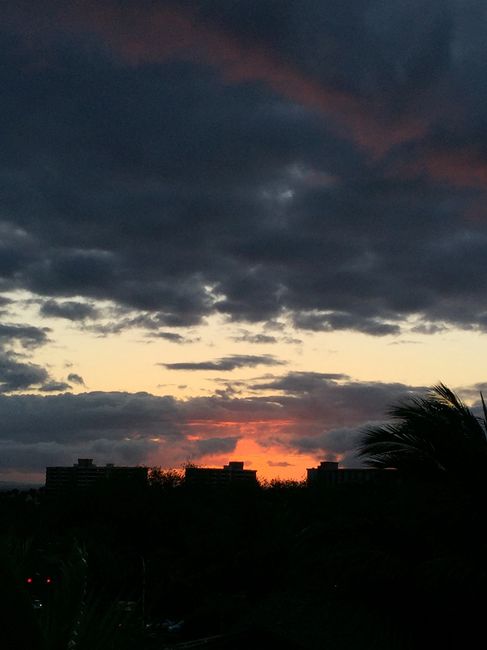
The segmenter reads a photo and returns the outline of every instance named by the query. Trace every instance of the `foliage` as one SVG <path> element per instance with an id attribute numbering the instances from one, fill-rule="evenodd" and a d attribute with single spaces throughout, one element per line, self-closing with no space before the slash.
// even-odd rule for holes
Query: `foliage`
<path id="1" fill-rule="evenodd" d="M 181 486 L 184 480 L 184 472 L 176 469 L 169 469 L 165 470 L 159 467 L 152 467 L 149 471 L 149 484 L 152 488 L 163 489 L 170 489 Z"/>
<path id="2" fill-rule="evenodd" d="M 441 482 L 394 482 L 384 485 L 324 486 L 316 491 L 283 480 L 255 490 L 185 490 L 176 485 L 162 489 L 152 486 L 131 495 L 105 490 L 55 502 L 41 494 L 34 502 L 26 496 L 0 493 L 0 592 L 8 619 L 2 622 L 2 640 L 7 650 L 66 650 L 68 638 L 76 637 L 76 650 L 151 650 L 206 637 L 246 633 L 253 628 L 277 638 L 265 647 L 283 647 L 282 638 L 301 648 L 412 650 L 421 647 L 471 647 L 469 636 L 483 632 L 483 601 L 477 597 L 487 589 L 487 529 L 483 501 Z M 32 594 L 25 582 L 25 566 L 38 565 L 38 558 L 58 566 L 51 599 L 37 595 L 44 603 L 43 611 L 33 610 Z M 243 646 L 233 642 L 220 648 L 264 647 L 254 640 Z M 185 621 L 181 631 L 168 631 L 170 622 Z"/>
<path id="3" fill-rule="evenodd" d="M 441 475 L 477 479 L 487 476 L 487 416 L 484 404 L 484 418 L 477 418 L 461 399 L 443 383 L 433 387 L 425 397 L 414 398 L 394 406 L 388 411 L 394 422 L 385 425 L 370 427 L 365 430 L 359 448 L 359 454 L 369 466 L 377 468 L 393 468 L 409 474 L 428 476 Z"/>

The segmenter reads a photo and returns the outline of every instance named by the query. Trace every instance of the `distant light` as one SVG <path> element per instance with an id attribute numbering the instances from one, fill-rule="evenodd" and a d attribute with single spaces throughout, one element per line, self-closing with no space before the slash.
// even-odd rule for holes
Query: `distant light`
<path id="1" fill-rule="evenodd" d="M 34 581 L 33 580 L 31 577 L 28 577 L 26 580 L 27 583 L 30 584 Z"/>
<path id="2" fill-rule="evenodd" d="M 49 584 L 52 582 L 51 578 L 49 577 L 46 578 L 46 583 Z"/>

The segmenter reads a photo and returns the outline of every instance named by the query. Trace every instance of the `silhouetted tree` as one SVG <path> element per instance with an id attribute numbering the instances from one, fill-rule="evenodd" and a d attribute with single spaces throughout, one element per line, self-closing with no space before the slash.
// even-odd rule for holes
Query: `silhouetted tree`
<path id="1" fill-rule="evenodd" d="M 173 489 L 182 485 L 184 478 L 184 474 L 182 470 L 172 469 L 162 469 L 159 467 L 150 468 L 149 477 L 149 485 L 154 488 L 165 489 Z"/>
<path id="2" fill-rule="evenodd" d="M 406 473 L 427 476 L 441 475 L 478 480 L 487 478 L 487 412 L 482 393 L 483 418 L 476 417 L 454 392 L 441 383 L 435 387 L 424 397 L 413 398 L 393 406 L 389 411 L 393 423 L 366 428 L 359 446 L 358 452 L 369 466 L 379 468 L 394 468 Z"/>

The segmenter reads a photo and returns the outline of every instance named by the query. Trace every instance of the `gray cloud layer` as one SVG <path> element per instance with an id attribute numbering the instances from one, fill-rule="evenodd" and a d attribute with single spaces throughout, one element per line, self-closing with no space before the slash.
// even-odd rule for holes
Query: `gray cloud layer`
<path id="1" fill-rule="evenodd" d="M 74 301 L 59 302 L 54 300 L 46 300 L 41 306 L 40 312 L 42 316 L 61 318 L 73 321 L 82 321 L 88 318 L 96 318 L 98 312 L 92 305 Z"/>
<path id="2" fill-rule="evenodd" d="M 231 371 L 238 368 L 260 366 L 258 365 L 273 366 L 285 365 L 285 362 L 278 359 L 271 355 L 231 355 L 223 358 L 210 361 L 194 362 L 183 362 L 164 364 L 159 364 L 171 370 L 209 371 Z"/>
<path id="3" fill-rule="evenodd" d="M 380 420 L 390 402 L 407 397 L 414 390 L 422 390 L 399 384 L 353 382 L 344 375 L 311 373 L 290 373 L 286 377 L 271 379 L 264 385 L 255 383 L 253 397 L 238 397 L 218 392 L 214 395 L 181 401 L 169 396 L 159 397 L 145 393 L 94 392 L 75 395 L 67 393 L 53 396 L 28 395 L 0 396 L 0 439 L 1 463 L 4 470 L 42 471 L 46 464 L 70 463 L 79 456 L 87 455 L 96 456 L 100 462 L 151 462 L 173 466 L 190 459 L 197 461 L 209 454 L 231 454 L 248 423 L 259 423 L 260 433 L 255 434 L 255 440 L 264 448 L 278 445 L 284 453 L 289 451 L 315 454 L 317 458 L 330 454 L 343 454 L 353 463 L 353 451 L 360 427 L 369 422 Z M 233 422 L 233 427 L 222 435 L 219 424 Z M 277 458 L 273 463 L 285 463 Z"/>
<path id="4" fill-rule="evenodd" d="M 45 384 L 49 378 L 48 372 L 43 368 L 36 364 L 20 361 L 17 355 L 0 351 L 0 392 L 7 392 L 21 390 Z"/>
<path id="5" fill-rule="evenodd" d="M 48 337 L 49 329 L 22 324 L 8 324 L 2 323 L 0 327 L 0 393 L 5 393 L 35 388 L 46 391 L 57 390 L 63 390 L 69 387 L 68 384 L 55 382 L 46 369 L 30 361 L 29 357 L 35 349 L 44 345 L 49 341 Z"/>
<path id="6" fill-rule="evenodd" d="M 416 313 L 429 322 L 487 329 L 486 288 L 482 281 L 487 243 L 485 228 L 486 143 L 484 66 L 487 22 L 482 2 L 456 0 L 427 2 L 304 2 L 139 1 L 97 3 L 39 3 L 2 2 L 0 48 L 5 65 L 0 70 L 2 142 L 0 173 L 3 190 L 0 257 L 0 289 L 27 289 L 47 298 L 41 313 L 77 321 L 98 316 L 85 300 L 107 299 L 126 309 L 144 312 L 145 323 L 165 327 L 194 325 L 215 311 L 235 320 L 261 321 L 289 313 L 297 327 L 314 330 L 351 329 L 378 336 L 397 333 L 403 318 Z M 133 325 L 133 319 L 122 317 L 109 330 Z"/>
<path id="7" fill-rule="evenodd" d="M 29 349 L 35 348 L 45 344 L 48 340 L 47 332 L 51 331 L 47 328 L 41 328 L 29 325 L 15 324 L 0 324 L 0 345 L 10 345 L 17 342 L 23 347 Z"/>
<path id="8" fill-rule="evenodd" d="M 99 462 L 135 463 L 150 462 L 151 454 L 157 453 L 159 460 L 170 465 L 179 464 L 189 459 L 199 459 L 209 454 L 222 453 L 232 453 L 239 437 L 208 436 L 199 440 L 188 439 L 184 429 L 187 418 L 184 405 L 171 397 L 158 397 L 145 393 L 115 393 L 93 392 L 76 395 L 67 393 L 54 396 L 20 395 L 12 396 L 0 396 L 0 469 L 14 471 L 43 471 L 46 465 L 71 464 L 77 457 L 86 455 L 95 456 Z"/>

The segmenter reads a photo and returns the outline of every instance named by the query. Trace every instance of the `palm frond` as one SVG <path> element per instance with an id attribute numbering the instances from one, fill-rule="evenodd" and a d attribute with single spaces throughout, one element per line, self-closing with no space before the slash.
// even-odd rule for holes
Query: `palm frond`
<path id="1" fill-rule="evenodd" d="M 484 471 L 487 476 L 487 409 L 482 398 L 485 419 L 483 424 L 451 389 L 441 383 L 432 388 L 425 397 L 414 397 L 392 406 L 388 411 L 392 423 L 365 428 L 357 450 L 368 466 L 400 469 L 410 472 L 439 472 Z"/>
<path id="2" fill-rule="evenodd" d="M 484 417 L 483 422 L 484 434 L 486 434 L 487 436 L 487 409 L 482 392 L 480 392 L 481 401 L 482 405 L 483 413 Z"/>

